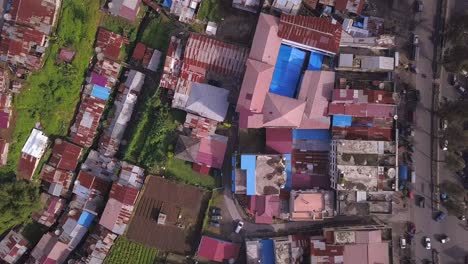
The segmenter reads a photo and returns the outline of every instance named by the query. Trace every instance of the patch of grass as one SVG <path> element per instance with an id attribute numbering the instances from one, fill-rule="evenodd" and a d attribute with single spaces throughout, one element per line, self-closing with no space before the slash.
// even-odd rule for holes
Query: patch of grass
<path id="1" fill-rule="evenodd" d="M 209 175 L 200 174 L 192 170 L 191 164 L 182 160 L 174 158 L 169 158 L 166 163 L 166 176 L 173 177 L 179 181 L 182 182 L 193 185 L 198 185 L 209 189 L 213 189 L 218 185 L 214 177 Z"/>
<path id="2" fill-rule="evenodd" d="M 168 157 L 171 156 L 176 138 L 175 130 L 185 117 L 185 114 L 179 110 L 171 109 L 167 102 L 163 102 L 161 99 L 160 89 L 146 100 L 145 106 L 141 111 L 135 128 L 131 133 L 130 141 L 124 155 L 125 160 L 138 164 L 147 168 L 150 173 L 159 173 L 162 166 L 163 167 Z"/>
<path id="3" fill-rule="evenodd" d="M 157 250 L 137 243 L 131 241 L 122 236 L 120 236 L 115 242 L 110 251 L 109 255 L 105 258 L 104 263 L 109 264 L 127 264 L 132 263 L 151 264 L 155 263 L 157 255 Z"/>
<path id="4" fill-rule="evenodd" d="M 2 170 L 2 174 L 15 170 L 19 159 L 21 150 L 35 123 L 40 121 L 47 135 L 53 137 L 66 135 L 74 115 L 75 107 L 79 101 L 81 85 L 90 59 L 93 53 L 93 44 L 100 17 L 99 6 L 99 1 L 91 0 L 76 1 L 72 0 L 63 0 L 56 37 L 50 39 L 51 46 L 43 68 L 29 77 L 23 91 L 13 99 L 17 117 L 13 130 L 8 163 Z M 63 45 L 75 49 L 77 53 L 72 64 L 55 65 L 55 59 L 59 50 Z"/>
<path id="5" fill-rule="evenodd" d="M 161 13 L 157 18 L 152 19 L 143 32 L 141 40 L 142 43 L 148 46 L 162 51 L 166 51 L 169 44 L 169 39 L 171 32 L 175 29 L 175 25 L 172 22 L 168 17 Z"/>
<path id="6" fill-rule="evenodd" d="M 197 17 L 200 20 L 212 21 L 216 22 L 220 21 L 221 17 L 220 16 L 220 1 L 218 0 L 206 0 L 202 2 L 198 12 Z"/>

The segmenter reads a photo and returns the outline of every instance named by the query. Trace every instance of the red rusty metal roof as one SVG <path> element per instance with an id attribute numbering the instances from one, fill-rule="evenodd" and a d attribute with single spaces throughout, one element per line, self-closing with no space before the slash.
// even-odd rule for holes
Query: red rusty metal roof
<path id="1" fill-rule="evenodd" d="M 340 24 L 338 22 L 334 23 L 328 18 L 309 17 L 288 15 L 282 14 L 280 20 L 278 36 L 286 40 L 311 48 L 332 53 L 338 53 L 342 29 Z"/>
<path id="2" fill-rule="evenodd" d="M 74 123 L 70 129 L 70 133 L 71 141 L 76 144 L 85 147 L 90 147 L 92 144 L 96 135 L 99 122 L 105 108 L 106 102 L 98 98 L 93 97 L 89 95 L 83 95 L 81 103 L 77 114 Z"/>
<path id="3" fill-rule="evenodd" d="M 18 166 L 17 173 L 17 178 L 27 180 L 31 180 L 33 176 L 39 162 L 39 159 L 25 153 L 22 153 L 21 156 Z"/>
<path id="4" fill-rule="evenodd" d="M 54 183 L 62 186 L 62 190 L 61 195 L 64 196 L 67 194 L 70 188 L 74 175 L 72 172 L 66 171 L 59 169 L 55 168 L 49 164 L 45 164 L 42 169 L 41 173 L 41 177 L 42 181 L 47 182 L 50 184 Z"/>
<path id="5" fill-rule="evenodd" d="M 59 169 L 70 171 L 75 171 L 77 164 L 82 152 L 82 148 L 76 145 L 61 139 L 58 140 L 56 140 L 54 146 L 52 150 L 52 154 L 50 158 L 48 163 L 53 166 Z"/>
<path id="6" fill-rule="evenodd" d="M 119 59 L 121 50 L 125 44 L 129 44 L 129 40 L 123 36 L 103 28 L 99 28 L 97 35 L 96 40 L 95 46 L 101 49 L 101 52 L 106 56 L 113 59 Z"/>
<path id="7" fill-rule="evenodd" d="M 115 182 L 112 186 L 112 188 L 110 192 L 109 198 L 112 198 L 122 203 L 123 204 L 130 205 L 134 205 L 138 196 L 139 192 L 138 190 L 131 187 L 128 187 L 121 184 L 117 182 Z"/>
<path id="8" fill-rule="evenodd" d="M 139 42 L 138 42 L 133 52 L 132 57 L 135 60 L 142 60 L 145 54 L 146 48 L 146 47 L 143 43 Z"/>
<path id="9" fill-rule="evenodd" d="M 40 30 L 42 27 L 44 30 L 53 25 L 56 9 L 56 5 L 55 1 L 45 0 L 13 0 L 11 4 L 11 8 L 9 12 L 11 19 L 22 24 L 26 24 Z"/>
<path id="10" fill-rule="evenodd" d="M 365 1 L 363 0 L 336 0 L 335 5 L 335 9 L 343 13 L 348 12 L 353 13 L 359 15 L 361 14 L 364 4 Z"/>

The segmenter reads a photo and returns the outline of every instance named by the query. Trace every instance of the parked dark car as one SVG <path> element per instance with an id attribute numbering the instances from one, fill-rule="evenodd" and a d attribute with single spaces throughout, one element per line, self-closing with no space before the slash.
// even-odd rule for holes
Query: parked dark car
<path id="1" fill-rule="evenodd" d="M 417 205 L 422 208 L 425 208 L 425 199 L 424 197 L 419 195 L 417 198 Z"/>
<path id="2" fill-rule="evenodd" d="M 216 207 L 211 207 L 209 211 L 211 215 L 220 215 L 221 213 L 221 209 Z"/>
<path id="3" fill-rule="evenodd" d="M 437 222 L 441 222 L 444 218 L 445 220 L 446 214 L 444 212 L 440 211 L 439 212 L 437 215 L 435 221 Z"/>
<path id="4" fill-rule="evenodd" d="M 210 221 L 209 224 L 210 226 L 215 227 L 220 227 L 220 225 L 219 221 Z"/>

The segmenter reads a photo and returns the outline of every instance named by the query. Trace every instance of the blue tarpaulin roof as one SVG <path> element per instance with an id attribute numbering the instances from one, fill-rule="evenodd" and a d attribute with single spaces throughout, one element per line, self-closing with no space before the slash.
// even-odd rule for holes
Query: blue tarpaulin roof
<path id="1" fill-rule="evenodd" d="M 352 116 L 346 115 L 333 115 L 333 123 L 332 123 L 334 127 L 348 127 L 352 125 Z"/>
<path id="2" fill-rule="evenodd" d="M 261 245 L 261 263 L 266 264 L 275 264 L 274 244 L 272 239 L 264 239 L 260 241 Z"/>
<path id="3" fill-rule="evenodd" d="M 290 190 L 292 187 L 292 169 L 291 160 L 291 154 L 284 154 L 283 156 L 285 157 L 286 161 L 286 179 L 285 188 L 286 190 Z"/>
<path id="4" fill-rule="evenodd" d="M 406 181 L 408 178 L 408 169 L 407 165 L 400 165 L 399 170 L 399 179 L 402 180 Z"/>
<path id="5" fill-rule="evenodd" d="M 254 155 L 241 155 L 241 168 L 242 170 L 246 170 L 246 194 L 249 195 L 256 195 L 256 156 Z"/>
<path id="6" fill-rule="evenodd" d="M 307 70 L 316 71 L 317 71 L 321 70 L 323 59 L 323 54 L 315 52 L 311 52 L 307 68 Z"/>
<path id="7" fill-rule="evenodd" d="M 289 46 L 285 45 L 281 45 L 272 80 L 269 90 L 272 93 L 293 98 L 296 96 L 296 92 L 301 75 L 303 65 L 305 60 L 306 52 L 296 48 Z"/>
<path id="8" fill-rule="evenodd" d="M 93 87 L 91 94 L 91 96 L 107 101 L 109 97 L 110 93 L 110 89 L 106 87 L 105 87 L 95 84 Z"/>
<path id="9" fill-rule="evenodd" d="M 91 224 L 95 217 L 95 215 L 90 213 L 84 210 L 80 217 L 78 221 L 78 225 L 79 224 L 85 227 L 90 227 Z"/>
<path id="10" fill-rule="evenodd" d="M 325 129 L 294 129 L 293 132 L 293 139 L 295 140 L 299 139 L 308 140 L 317 140 L 330 141 L 330 137 L 329 130 Z"/>
<path id="11" fill-rule="evenodd" d="M 164 7 L 170 8 L 172 5 L 172 0 L 164 0 L 163 4 L 163 8 Z"/>

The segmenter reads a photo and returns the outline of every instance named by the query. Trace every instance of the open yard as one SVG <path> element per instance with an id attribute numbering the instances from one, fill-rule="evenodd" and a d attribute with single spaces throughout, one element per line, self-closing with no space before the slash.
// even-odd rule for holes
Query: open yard
<path id="1" fill-rule="evenodd" d="M 213 176 L 209 175 L 200 174 L 192 170 L 191 164 L 185 161 L 178 159 L 174 158 L 170 158 L 166 163 L 166 176 L 175 178 L 178 181 L 193 185 L 198 185 L 210 189 L 214 188 L 219 185 L 220 179 L 218 175 L 218 179 Z"/>
<path id="2" fill-rule="evenodd" d="M 206 209 L 208 193 L 202 189 L 192 186 L 184 184 L 177 184 L 172 181 L 156 176 L 148 176 L 145 187 L 126 234 L 129 239 L 158 249 L 164 252 L 172 252 L 180 254 L 189 254 L 194 252 L 202 222 L 202 214 Z"/>
<path id="3" fill-rule="evenodd" d="M 14 171 L 19 160 L 21 150 L 36 122 L 40 122 L 48 136 L 54 137 L 66 135 L 74 114 L 75 108 L 80 97 L 80 91 L 86 69 L 93 52 L 93 44 L 100 17 L 99 6 L 99 1 L 91 0 L 76 1 L 72 0 L 63 0 L 62 7 L 56 36 L 50 40 L 51 46 L 46 56 L 45 64 L 43 69 L 29 77 L 22 92 L 14 98 L 14 106 L 16 113 L 16 121 L 14 125 L 7 166 L 0 171 L 3 176 L 9 172 Z M 73 49 L 77 52 L 73 63 L 56 65 L 55 60 L 60 47 L 68 47 Z"/>
<path id="4" fill-rule="evenodd" d="M 155 261 L 157 254 L 157 250 L 128 240 L 124 236 L 120 236 L 116 241 L 112 247 L 109 254 L 103 263 L 110 264 L 128 264 L 132 263 L 151 264 L 155 263 Z"/>

